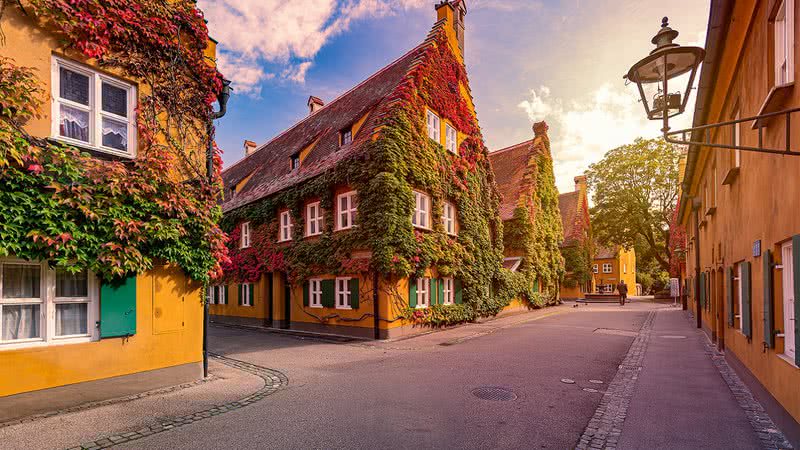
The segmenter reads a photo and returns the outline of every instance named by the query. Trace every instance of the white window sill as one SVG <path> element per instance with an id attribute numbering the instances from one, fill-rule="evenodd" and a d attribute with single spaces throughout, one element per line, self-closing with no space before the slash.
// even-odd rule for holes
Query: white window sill
<path id="1" fill-rule="evenodd" d="M 0 344 L 0 352 L 8 350 L 15 350 L 31 348 L 40 348 L 64 345 L 93 342 L 97 340 L 90 336 L 80 336 L 76 337 L 53 337 L 49 342 L 39 338 L 14 341 L 10 341 Z"/>
<path id="2" fill-rule="evenodd" d="M 311 305 L 308 307 L 317 309 L 321 309 L 324 307 L 320 304 L 318 305 Z"/>
<path id="3" fill-rule="evenodd" d="M 794 362 L 791 357 L 783 353 L 779 354 L 777 354 L 778 357 L 796 369 L 800 369 Z"/>
<path id="4" fill-rule="evenodd" d="M 238 248 L 242 249 L 245 249 L 250 248 L 249 244 L 248 246 L 241 246 Z"/>
<path id="5" fill-rule="evenodd" d="M 412 226 L 416 229 L 427 231 L 430 231 L 431 229 L 432 228 L 428 227 L 417 225 L 412 224 Z"/>
<path id="6" fill-rule="evenodd" d="M 336 306 L 336 309 L 341 310 L 352 310 L 353 308 L 349 306 Z"/>
<path id="7" fill-rule="evenodd" d="M 428 305 L 418 305 L 414 308 L 419 309 L 427 309 L 428 307 Z"/>
<path id="8" fill-rule="evenodd" d="M 306 238 L 319 236 L 323 234 L 320 232 L 321 233 L 309 234 L 305 235 Z"/>
<path id="9" fill-rule="evenodd" d="M 287 239 L 285 240 L 278 240 L 278 243 L 283 243 L 290 242 L 293 240 L 291 239 Z"/>
<path id="10" fill-rule="evenodd" d="M 131 153 L 107 147 L 93 145 L 93 144 L 86 142 L 61 136 L 51 136 L 51 139 L 60 143 L 67 145 L 78 147 L 78 149 L 95 151 L 129 159 L 135 159 L 135 153 Z"/>

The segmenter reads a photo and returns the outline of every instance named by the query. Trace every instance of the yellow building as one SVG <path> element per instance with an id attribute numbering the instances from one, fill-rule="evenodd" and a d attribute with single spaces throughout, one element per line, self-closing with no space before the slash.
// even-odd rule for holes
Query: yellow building
<path id="1" fill-rule="evenodd" d="M 725 356 L 750 372 L 796 421 L 800 421 L 800 363 L 800 281 L 800 194 L 800 158 L 749 151 L 740 147 L 798 151 L 800 136 L 796 114 L 767 117 L 762 115 L 797 108 L 800 103 L 800 91 L 796 86 L 798 51 L 798 2 L 761 0 L 711 1 L 709 26 L 694 116 L 694 125 L 708 125 L 763 116 L 757 120 L 747 120 L 710 128 L 702 139 L 697 131 L 693 140 L 722 146 L 690 145 L 684 172 L 679 220 L 687 229 L 688 248 L 686 273 L 689 278 L 690 306 L 700 323 Z"/>
<path id="2" fill-rule="evenodd" d="M 623 279 L 628 286 L 628 295 L 636 295 L 636 257 L 634 249 L 627 250 L 621 246 L 609 247 L 602 247 L 598 248 L 592 263 L 593 282 L 597 293 L 612 293 L 616 292 L 616 287 Z"/>
<path id="3" fill-rule="evenodd" d="M 0 421 L 78 403 L 123 395 L 202 378 L 202 282 L 194 281 L 176 264 L 149 254 L 147 238 L 128 247 L 114 245 L 113 252 L 139 252 L 138 261 L 153 260 L 152 269 L 108 283 L 88 269 L 70 270 L 71 257 L 36 261 L 9 256 L 0 259 Z M 21 125 L 21 132 L 46 151 L 67 144 L 79 148 L 106 170 L 120 172 L 130 169 L 146 145 L 136 121 L 138 104 L 150 91 L 150 87 L 111 64 L 101 67 L 97 59 L 86 56 L 92 44 L 65 45 L 71 38 L 40 2 L 35 5 L 24 1 L 0 8 L 0 25 L 3 35 L 0 51 L 4 71 L 13 66 L 27 68 L 46 97 L 33 118 Z M 4 178 L 13 170 L 50 175 L 44 162 L 11 160 L 2 172 Z M 73 242 L 95 238 L 74 232 L 61 234 L 62 242 L 52 248 L 55 255 Z M 202 20 L 194 11 L 194 4 L 175 2 L 186 18 L 194 15 L 202 28 Z M 16 247 L 29 248 L 32 242 L 1 242 L 0 254 Z M 213 41 L 199 58 L 200 65 L 214 61 Z M 54 227 L 74 224 L 69 216 L 56 218 Z M 205 146 L 185 150 L 187 155 L 205 155 Z M 72 186 L 76 205 L 83 186 Z M 136 264 L 120 263 L 120 273 L 125 273 Z M 184 239 L 206 240 L 205 235 L 186 235 Z M 3 131 L 16 130 L 11 123 L 2 122 Z M 91 216 L 89 207 L 85 221 L 102 220 Z M 15 230 L 6 227 L 4 223 L 2 237 Z M 136 229 L 129 228 L 132 238 L 139 239 Z M 30 235 L 43 234 L 48 230 L 31 230 Z M 59 198 L 53 185 L 52 199 Z M 15 205 L 4 203 L 6 211 Z"/>
<path id="4" fill-rule="evenodd" d="M 487 305 L 496 310 L 503 306 L 493 301 L 491 287 L 501 263 L 502 245 L 497 218 L 497 198 L 474 110 L 463 58 L 466 8 L 464 0 L 443 1 L 436 5 L 437 20 L 425 41 L 327 104 L 316 96 L 309 96 L 309 115 L 261 146 L 245 140 L 245 157 L 224 170 L 225 193 L 223 226 L 230 232 L 231 263 L 211 290 L 210 309 L 213 321 L 268 326 L 381 338 L 416 332 L 427 327 L 470 320 Z M 468 252 L 480 257 L 464 258 Z"/>

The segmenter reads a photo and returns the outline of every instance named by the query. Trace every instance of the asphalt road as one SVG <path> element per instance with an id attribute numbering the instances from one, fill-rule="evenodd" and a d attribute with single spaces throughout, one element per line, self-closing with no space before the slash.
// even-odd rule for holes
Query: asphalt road
<path id="1" fill-rule="evenodd" d="M 638 331 L 647 316 L 647 309 L 561 308 L 534 320 L 520 320 L 509 326 L 476 325 L 392 343 L 336 343 L 230 328 L 213 327 L 210 342 L 214 352 L 281 371 L 288 376 L 290 386 L 248 407 L 127 444 L 122 448 L 203 449 L 232 448 L 503 448 L 573 448 L 601 399 L 604 385 L 589 383 L 589 379 L 610 382 L 633 339 L 630 332 Z M 517 398 L 510 401 L 481 400 L 472 391 L 482 387 L 499 387 L 512 392 Z M 575 380 L 575 385 L 561 382 L 564 378 Z M 586 392 L 582 388 L 596 388 L 598 392 Z"/>

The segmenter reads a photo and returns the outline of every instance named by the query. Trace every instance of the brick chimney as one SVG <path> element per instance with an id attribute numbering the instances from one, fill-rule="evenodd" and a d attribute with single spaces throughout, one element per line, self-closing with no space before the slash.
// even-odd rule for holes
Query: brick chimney
<path id="1" fill-rule="evenodd" d="M 550 155 L 550 142 L 549 137 L 547 132 L 549 127 L 545 121 L 541 121 L 533 124 L 532 128 L 534 132 L 534 141 L 533 139 L 534 148 L 539 147 L 545 150 L 547 155 Z"/>
<path id="2" fill-rule="evenodd" d="M 466 0 L 443 0 L 435 6 L 437 14 L 437 20 L 447 20 L 447 30 L 448 38 L 462 60 L 464 56 L 465 26 L 465 18 L 467 11 L 466 4 Z"/>
<path id="3" fill-rule="evenodd" d="M 243 146 L 245 154 L 245 156 L 249 156 L 250 155 L 256 150 L 257 146 L 256 142 L 249 140 L 244 140 L 244 144 Z"/>
<path id="4" fill-rule="evenodd" d="M 324 106 L 324 102 L 323 100 L 319 98 L 314 96 L 310 96 L 308 100 L 307 104 L 309 108 L 309 115 L 313 114 L 323 107 Z"/>
<path id="5" fill-rule="evenodd" d="M 585 193 L 587 188 L 587 178 L 585 175 L 582 175 L 574 177 L 575 187 L 575 191 Z"/>

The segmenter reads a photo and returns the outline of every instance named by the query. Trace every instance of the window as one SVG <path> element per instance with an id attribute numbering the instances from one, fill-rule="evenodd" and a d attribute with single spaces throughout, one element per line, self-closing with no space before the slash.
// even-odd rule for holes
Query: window
<path id="1" fill-rule="evenodd" d="M 322 279 L 309 279 L 309 306 L 315 308 L 322 308 Z"/>
<path id="2" fill-rule="evenodd" d="M 352 127 L 348 127 L 340 132 L 340 145 L 343 146 L 347 145 L 351 143 L 352 143 L 353 138 L 352 131 Z"/>
<path id="3" fill-rule="evenodd" d="M 784 322 L 783 326 L 784 334 L 784 354 L 792 361 L 796 361 L 795 317 L 796 317 L 795 304 L 793 246 L 791 241 L 782 245 L 782 268 L 783 312 Z"/>
<path id="4" fill-rule="evenodd" d="M 774 59 L 775 85 L 780 86 L 794 81 L 794 26 L 793 22 L 794 14 L 794 0 L 783 0 L 780 4 L 774 19 Z"/>
<path id="5" fill-rule="evenodd" d="M 416 278 L 416 293 L 417 299 L 416 308 L 427 308 L 429 305 L 429 294 L 430 278 Z"/>
<path id="6" fill-rule="evenodd" d="M 315 203 L 308 204 L 306 210 L 306 236 L 313 236 L 321 234 L 322 232 L 323 215 L 320 206 L 320 202 L 313 202 Z"/>
<path id="7" fill-rule="evenodd" d="M 626 274 L 627 272 L 627 263 L 623 263 L 623 273 Z"/>
<path id="8" fill-rule="evenodd" d="M 252 300 L 251 296 L 253 291 L 253 283 L 246 283 L 241 285 L 240 293 L 242 297 L 240 300 L 240 304 L 243 306 L 252 306 Z"/>
<path id="9" fill-rule="evenodd" d="M 608 263 L 604 263 L 603 266 L 603 273 L 612 273 L 612 264 Z"/>
<path id="10" fill-rule="evenodd" d="M 599 274 L 599 268 L 598 264 L 594 264 L 592 268 L 593 273 L 597 274 L 598 272 Z"/>
<path id="11" fill-rule="evenodd" d="M 250 222 L 246 222 L 241 224 L 241 229 L 240 248 L 249 248 L 251 244 L 250 229 Z"/>
<path id="12" fill-rule="evenodd" d="M 289 211 L 284 211 L 280 213 L 280 236 L 279 242 L 283 242 L 292 240 L 293 223 L 292 222 L 291 215 Z"/>
<path id="13" fill-rule="evenodd" d="M 456 229 L 455 220 L 456 215 L 455 210 L 455 206 L 449 202 L 445 202 L 443 209 L 443 225 L 446 233 L 452 235 L 457 235 Z"/>
<path id="14" fill-rule="evenodd" d="M 335 281 L 336 283 L 336 288 L 335 292 L 336 298 L 336 309 L 351 309 L 351 293 L 349 285 L 350 279 L 349 277 L 337 277 Z"/>
<path id="15" fill-rule="evenodd" d="M 443 288 L 443 304 L 450 305 L 454 303 L 454 283 L 453 278 L 442 278 Z"/>
<path id="16" fill-rule="evenodd" d="M 338 212 L 337 217 L 337 229 L 340 230 L 349 229 L 355 225 L 355 221 L 357 209 L 357 199 L 355 190 L 347 193 L 341 194 L 337 197 Z"/>
<path id="17" fill-rule="evenodd" d="M 430 227 L 428 217 L 429 217 L 430 203 L 430 199 L 428 195 L 415 191 L 414 190 L 415 206 L 414 213 L 412 217 L 412 224 L 416 227 L 428 229 Z"/>
<path id="18" fill-rule="evenodd" d="M 5 348 L 69 341 L 89 341 L 95 334 L 94 323 L 97 319 L 96 282 L 88 271 L 70 272 L 63 268 L 50 269 L 46 263 L 38 263 L 19 260 L 0 260 L 0 334 L 0 349 Z"/>
<path id="19" fill-rule="evenodd" d="M 69 143 L 123 156 L 133 157 L 136 153 L 136 124 L 134 116 L 136 93 L 135 88 L 129 84 L 96 72 L 84 66 L 54 57 L 52 67 L 52 78 L 53 118 L 51 131 L 54 137 Z"/>
<path id="20" fill-rule="evenodd" d="M 458 141 L 456 129 L 446 123 L 446 146 L 447 150 L 455 154 L 458 154 Z"/>
<path id="21" fill-rule="evenodd" d="M 209 304 L 227 304 L 226 290 L 224 285 L 217 285 L 208 287 L 208 300 Z"/>
<path id="22" fill-rule="evenodd" d="M 432 139 L 438 143 L 440 143 L 440 118 L 434 113 L 430 110 L 427 110 L 427 130 L 429 138 Z"/>
<path id="23" fill-rule="evenodd" d="M 738 314 L 736 316 L 739 320 L 738 326 L 739 330 L 743 330 L 743 326 L 744 322 L 743 317 L 743 308 L 742 271 L 742 264 L 737 262 L 735 269 L 735 274 L 734 280 L 735 292 L 737 296 L 737 304 L 738 308 L 737 310 Z"/>
<path id="24" fill-rule="evenodd" d="M 295 153 L 297 154 L 293 154 L 290 158 L 290 170 L 294 171 L 300 167 L 300 153 Z"/>

